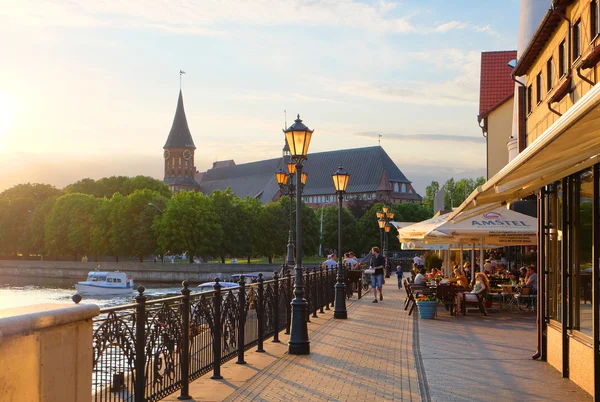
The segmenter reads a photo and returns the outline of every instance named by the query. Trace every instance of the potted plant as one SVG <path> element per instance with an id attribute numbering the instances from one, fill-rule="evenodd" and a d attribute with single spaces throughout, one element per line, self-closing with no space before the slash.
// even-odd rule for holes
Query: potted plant
<path id="1" fill-rule="evenodd" d="M 417 298 L 417 303 L 419 314 L 421 319 L 433 319 L 435 316 L 436 310 L 438 303 L 438 299 L 433 295 L 424 295 Z"/>
<path id="2" fill-rule="evenodd" d="M 443 276 L 439 274 L 435 276 L 434 279 L 438 285 L 441 281 L 442 279 L 443 281 Z"/>
<path id="3" fill-rule="evenodd" d="M 512 285 L 515 286 L 516 286 L 517 282 L 517 278 L 514 274 L 510 274 L 509 273 L 508 278 L 511 282 Z"/>

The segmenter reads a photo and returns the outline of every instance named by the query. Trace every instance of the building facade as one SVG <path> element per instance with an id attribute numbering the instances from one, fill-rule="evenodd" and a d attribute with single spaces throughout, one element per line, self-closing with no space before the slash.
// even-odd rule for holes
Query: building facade
<path id="1" fill-rule="evenodd" d="M 195 165 L 195 152 L 196 148 L 189 128 L 184 107 L 182 93 L 180 89 L 175 116 L 166 142 L 163 148 L 164 166 L 164 181 L 169 187 L 171 191 L 176 192 L 181 190 L 192 191 L 199 191 L 199 184 L 195 181 L 195 176 L 197 171 Z"/>
<path id="2" fill-rule="evenodd" d="M 487 179 L 495 175 L 508 163 L 509 159 L 507 144 L 511 137 L 514 96 L 514 82 L 511 78 L 512 68 L 507 64 L 517 58 L 517 51 L 497 51 L 493 52 L 482 52 L 481 59 L 480 94 L 478 121 L 486 141 L 486 159 Z"/>
<path id="3" fill-rule="evenodd" d="M 214 162 L 212 168 L 204 172 L 197 171 L 195 163 L 195 145 L 188 124 L 184 109 L 182 92 L 180 91 L 174 120 L 166 142 L 163 148 L 164 164 L 164 181 L 173 192 L 182 191 L 200 191 L 207 195 L 216 190 L 224 190 L 230 188 L 237 196 L 257 198 L 263 203 L 278 200 L 281 194 L 274 174 L 280 169 L 286 170 L 289 157 L 289 149 L 286 142 L 283 148 L 282 157 L 241 164 L 237 164 L 232 160 Z M 344 201 L 362 200 L 392 204 L 406 202 L 414 202 L 421 203 L 422 198 L 415 190 L 410 182 L 381 146 L 332 151 L 309 154 L 304 170 L 309 176 L 303 191 L 303 200 L 310 207 L 316 208 L 337 203 L 331 175 L 342 164 L 351 175 L 351 178 Z"/>
<path id="4" fill-rule="evenodd" d="M 598 82 L 600 70 L 599 5 L 597 0 L 554 0 L 518 61 L 512 75 L 522 78 L 522 101 L 519 105 L 519 133 L 520 153 L 506 167 L 468 197 L 451 218 L 507 204 L 533 194 L 537 197 L 538 217 L 538 247 L 537 264 L 538 284 L 537 307 L 539 356 L 598 400 L 600 396 L 600 88 Z"/>

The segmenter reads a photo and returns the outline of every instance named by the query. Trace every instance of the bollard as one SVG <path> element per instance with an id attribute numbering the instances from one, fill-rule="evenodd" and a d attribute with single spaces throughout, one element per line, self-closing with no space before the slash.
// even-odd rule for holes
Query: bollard
<path id="1" fill-rule="evenodd" d="M 191 291 L 189 288 L 189 284 L 187 280 L 182 281 L 182 287 L 181 292 L 183 296 L 181 308 L 182 320 L 183 327 L 182 329 L 183 333 L 181 359 L 182 382 L 182 386 L 179 398 L 179 400 L 189 400 L 193 398 L 189 394 L 189 384 L 190 352 L 189 348 L 190 344 L 189 340 L 190 330 L 190 295 Z"/>
<path id="2" fill-rule="evenodd" d="M 245 332 L 246 314 L 247 316 L 246 307 L 246 285 L 244 276 L 240 274 L 238 297 L 238 311 L 239 315 L 238 336 L 238 359 L 235 364 L 246 364 L 245 359 Z"/>
<path id="3" fill-rule="evenodd" d="M 312 306 L 313 310 L 312 315 L 313 318 L 318 318 L 317 314 L 318 298 L 317 276 L 316 267 L 313 267 L 312 280 L 312 287 L 311 291 L 312 297 Z"/>
<path id="4" fill-rule="evenodd" d="M 319 313 L 324 314 L 324 306 L 326 298 L 326 296 L 324 292 L 323 279 L 323 271 L 321 267 L 319 270 L 319 293 L 320 297 L 319 306 L 320 308 Z"/>
<path id="5" fill-rule="evenodd" d="M 136 329 L 135 358 L 135 373 L 134 398 L 135 402 L 145 402 L 145 383 L 146 379 L 145 372 L 145 351 L 146 337 L 145 333 L 146 321 L 146 315 L 145 306 L 146 298 L 143 293 L 144 293 L 145 289 L 142 285 L 137 288 L 139 294 L 135 297 L 136 305 Z"/>
<path id="6" fill-rule="evenodd" d="M 264 279 L 262 273 L 259 273 L 258 278 L 258 301 L 257 305 L 258 331 L 257 348 L 256 352 L 263 353 L 265 352 L 263 345 L 264 341 L 264 286 Z"/>
<path id="7" fill-rule="evenodd" d="M 221 289 L 222 287 L 219 283 L 220 278 L 215 278 L 214 293 L 213 301 L 214 317 L 213 351 L 214 370 L 211 379 L 221 379 L 223 378 L 220 373 L 221 365 L 221 345 L 222 341 L 221 312 L 222 298 Z"/>
<path id="8" fill-rule="evenodd" d="M 311 322 L 310 319 L 310 299 L 311 295 L 310 280 L 310 269 L 306 269 L 306 273 L 305 274 L 306 278 L 304 280 L 304 284 L 305 294 L 304 296 L 306 300 L 306 322 Z"/>
<path id="9" fill-rule="evenodd" d="M 286 290 L 286 294 L 285 296 L 287 301 L 286 306 L 286 325 L 285 334 L 290 335 L 291 319 L 291 312 L 292 290 L 291 273 L 287 269 L 286 276 L 286 283 L 287 281 Z"/>
<path id="10" fill-rule="evenodd" d="M 324 288 L 325 302 L 324 301 L 325 306 L 325 310 L 330 310 L 329 301 L 330 303 L 330 289 L 328 285 L 329 283 L 329 278 L 330 274 L 329 269 L 326 268 L 325 270 L 323 284 Z"/>
<path id="11" fill-rule="evenodd" d="M 274 282 L 274 315 L 273 319 L 275 330 L 274 329 L 273 343 L 280 343 L 279 336 L 279 304 L 280 306 L 279 299 L 280 295 L 279 294 L 279 277 L 277 272 L 274 272 L 273 278 Z"/>

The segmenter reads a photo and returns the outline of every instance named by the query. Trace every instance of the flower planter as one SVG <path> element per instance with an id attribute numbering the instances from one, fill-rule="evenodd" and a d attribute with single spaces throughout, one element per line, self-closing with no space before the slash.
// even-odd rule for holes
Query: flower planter
<path id="1" fill-rule="evenodd" d="M 436 301 L 419 301 L 417 302 L 420 318 L 423 319 L 434 319 L 438 302 Z"/>

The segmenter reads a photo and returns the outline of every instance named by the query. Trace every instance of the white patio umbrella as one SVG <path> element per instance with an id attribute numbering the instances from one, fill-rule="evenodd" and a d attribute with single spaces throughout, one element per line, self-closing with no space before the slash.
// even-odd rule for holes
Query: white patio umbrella
<path id="1" fill-rule="evenodd" d="M 401 242 L 419 242 L 427 244 L 472 244 L 472 266 L 474 266 L 474 252 L 476 243 L 480 245 L 480 270 L 483 270 L 483 251 L 486 246 L 533 245 L 537 244 L 537 219 L 502 207 L 476 214 L 463 215 L 461 220 L 461 213 L 452 220 L 449 219 L 449 215 L 444 215 L 399 229 L 399 238 Z"/>

